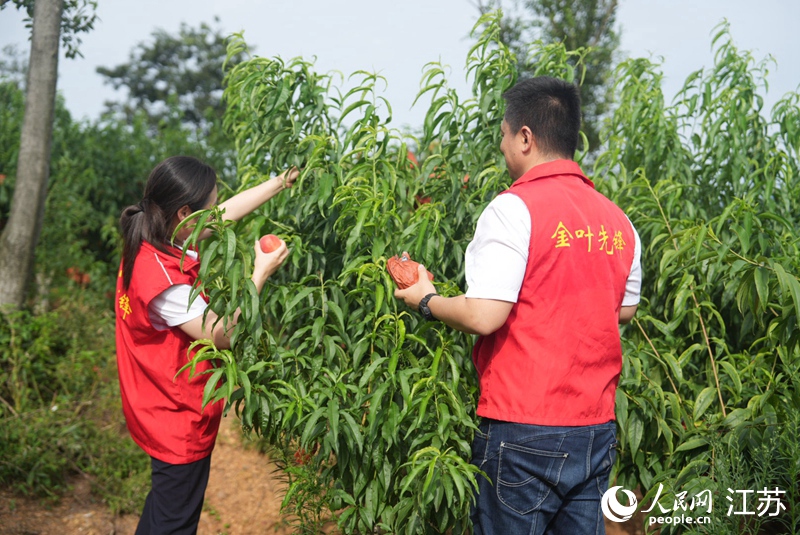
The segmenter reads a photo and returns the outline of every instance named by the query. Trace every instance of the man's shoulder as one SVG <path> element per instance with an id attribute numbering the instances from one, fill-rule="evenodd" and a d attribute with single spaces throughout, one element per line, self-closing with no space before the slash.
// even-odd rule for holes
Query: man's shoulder
<path id="1" fill-rule="evenodd" d="M 498 213 L 507 216 L 512 216 L 518 214 L 523 214 L 527 215 L 529 211 L 524 199 L 511 190 L 505 190 L 497 195 L 485 208 L 483 213 L 489 215 L 493 213 Z"/>

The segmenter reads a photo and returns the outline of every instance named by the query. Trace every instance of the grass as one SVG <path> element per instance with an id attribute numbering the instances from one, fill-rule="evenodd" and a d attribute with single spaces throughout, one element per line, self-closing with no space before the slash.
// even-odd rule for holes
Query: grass
<path id="1" fill-rule="evenodd" d="M 0 484 L 25 496 L 39 496 L 54 501 L 69 490 L 69 478 L 77 474 L 90 476 L 93 491 L 115 513 L 140 512 L 149 486 L 149 459 L 127 435 L 121 409 L 114 351 L 114 320 L 109 303 L 92 295 L 79 295 L 71 300 L 66 300 L 51 311 L 39 315 L 24 311 L 0 315 Z"/>

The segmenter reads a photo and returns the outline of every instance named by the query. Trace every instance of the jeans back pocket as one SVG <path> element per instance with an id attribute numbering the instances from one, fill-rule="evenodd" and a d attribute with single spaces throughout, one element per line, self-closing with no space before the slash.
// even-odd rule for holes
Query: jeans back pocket
<path id="1" fill-rule="evenodd" d="M 515 444 L 503 442 L 500 446 L 500 452 L 498 464 L 497 485 L 497 495 L 501 502 L 514 511 L 520 514 L 527 514 L 539 508 L 554 487 L 558 485 L 563 466 L 568 456 L 566 452 L 554 452 L 535 449 Z"/>

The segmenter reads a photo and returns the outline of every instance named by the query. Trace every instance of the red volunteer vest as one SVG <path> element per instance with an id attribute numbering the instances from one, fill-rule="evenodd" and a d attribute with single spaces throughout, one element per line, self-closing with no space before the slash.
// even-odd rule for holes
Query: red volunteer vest
<path id="1" fill-rule="evenodd" d="M 177 327 L 164 330 L 156 330 L 150 322 L 148 307 L 152 299 L 171 286 L 178 284 L 192 284 L 198 276 L 199 262 L 187 256 L 181 270 L 180 259 L 161 252 L 144 241 L 136 258 L 131 282 L 127 290 L 123 288 L 121 267 L 118 275 L 116 301 L 116 337 L 117 359 L 123 410 L 130 433 L 134 441 L 154 458 L 172 464 L 187 464 L 207 457 L 213 450 L 223 407 L 221 401 L 201 408 L 204 387 L 209 375 L 197 375 L 212 367 L 208 361 L 198 364 L 195 375 L 190 381 L 187 370 L 175 377 L 179 369 L 189 361 L 188 349 L 193 340 Z"/>
<path id="2" fill-rule="evenodd" d="M 479 337 L 473 351 L 473 359 L 479 375 L 481 391 L 477 410 L 479 416 L 518 423 L 554 426 L 578 426 L 604 423 L 614 419 L 615 392 L 621 368 L 621 346 L 618 327 L 618 317 L 633 259 L 635 242 L 632 225 L 621 209 L 595 190 L 592 182 L 582 174 L 579 165 L 567 159 L 537 165 L 516 181 L 506 193 L 513 193 L 525 202 L 531 217 L 531 233 L 528 263 L 518 299 L 504 325 L 492 335 Z"/>

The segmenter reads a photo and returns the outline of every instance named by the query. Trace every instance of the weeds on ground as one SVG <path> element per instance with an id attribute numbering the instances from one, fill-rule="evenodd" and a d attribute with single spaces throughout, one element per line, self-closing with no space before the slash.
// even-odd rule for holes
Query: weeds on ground
<path id="1" fill-rule="evenodd" d="M 149 459 L 127 435 L 121 410 L 114 353 L 114 323 L 109 304 L 80 297 L 61 304 L 51 311 L 39 315 L 26 311 L 0 314 L 0 484 L 21 493 L 55 500 L 68 490 L 69 476 L 79 474 L 91 476 L 93 490 L 116 513 L 140 511 L 149 483 Z"/>

